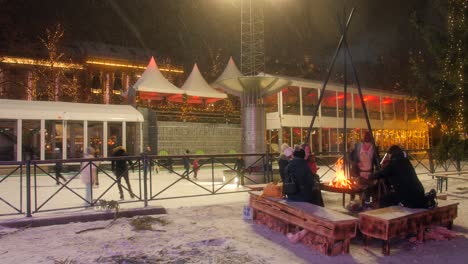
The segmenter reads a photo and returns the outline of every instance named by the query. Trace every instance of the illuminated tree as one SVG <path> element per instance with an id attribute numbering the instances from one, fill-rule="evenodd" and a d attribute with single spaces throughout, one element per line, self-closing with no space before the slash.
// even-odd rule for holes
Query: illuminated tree
<path id="1" fill-rule="evenodd" d="M 47 52 L 47 59 L 45 59 L 46 66 L 36 66 L 33 72 L 35 83 L 35 92 L 28 89 L 27 93 L 33 96 L 34 99 L 53 101 L 59 101 L 63 99 L 74 102 L 78 101 L 78 89 L 79 85 L 77 81 L 76 75 L 71 68 L 67 67 L 67 63 L 64 63 L 65 59 L 65 54 L 60 51 L 60 47 L 64 34 L 64 29 L 59 22 L 52 30 L 47 28 L 44 37 L 39 37 L 40 42 Z M 67 62 L 70 64 L 71 60 Z"/>
<path id="2" fill-rule="evenodd" d="M 428 1 L 426 8 L 413 14 L 412 21 L 414 25 L 424 42 L 426 48 L 410 52 L 410 62 L 413 75 L 411 86 L 413 93 L 427 109 L 426 117 L 431 124 L 440 128 L 443 133 L 442 138 L 435 148 L 439 161 L 443 161 L 452 158 L 460 159 L 466 151 L 464 143 L 467 133 L 467 115 L 465 90 L 467 89 L 467 83 L 464 78 L 466 69 L 468 69 L 468 56 L 466 48 L 468 44 L 468 23 L 466 18 L 468 10 L 468 0 L 452 0 L 448 1 Z"/>

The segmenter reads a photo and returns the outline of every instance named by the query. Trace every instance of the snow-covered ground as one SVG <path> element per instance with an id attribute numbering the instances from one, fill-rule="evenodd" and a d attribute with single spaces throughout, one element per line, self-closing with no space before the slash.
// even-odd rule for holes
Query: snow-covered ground
<path id="1" fill-rule="evenodd" d="M 381 242 L 374 239 L 366 250 L 360 237 L 352 240 L 350 255 L 327 257 L 301 244 L 292 245 L 283 234 L 272 231 L 264 226 L 255 224 L 251 221 L 242 219 L 243 206 L 248 202 L 248 193 L 225 194 L 212 196 L 162 200 L 151 202 L 150 205 L 160 205 L 167 208 L 168 214 L 152 216 L 165 220 L 153 224 L 153 230 L 135 231 L 130 223 L 131 219 L 120 218 L 115 221 L 103 221 L 21 229 L 0 228 L 0 263 L 468 263 L 468 181 L 449 180 L 449 199 L 460 203 L 453 230 L 460 234 L 457 238 L 447 241 L 428 241 L 422 244 L 412 244 L 406 238 L 392 241 L 391 256 L 386 257 L 381 254 Z M 341 206 L 341 195 L 323 192 L 326 206 L 339 211 L 345 211 Z M 435 188 L 436 184 L 432 178 L 425 175 L 420 177 L 426 189 Z M 191 190 L 194 185 L 186 181 L 180 181 L 180 190 Z M 95 227 L 105 228 L 77 234 L 76 232 Z M 46 183 L 43 188 L 56 188 L 54 182 Z M 117 195 L 117 190 L 115 186 L 111 195 Z M 126 204 L 125 206 L 141 206 L 141 204 Z M 76 180 L 76 188 L 80 188 L 80 181 Z M 76 213 L 84 213 L 88 210 L 80 209 Z M 173 177 L 162 173 L 161 177 Z M 233 189 L 238 188 L 234 185 L 228 187 Z M 132 183 L 138 184 L 134 177 Z"/>

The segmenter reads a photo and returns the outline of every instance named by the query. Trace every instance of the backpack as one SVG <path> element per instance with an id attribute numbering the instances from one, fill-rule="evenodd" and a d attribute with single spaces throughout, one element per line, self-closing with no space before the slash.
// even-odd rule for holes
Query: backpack
<path id="1" fill-rule="evenodd" d="M 298 193 L 299 189 L 297 184 L 296 182 L 296 178 L 295 173 L 289 170 L 289 164 L 285 169 L 286 173 L 283 183 L 283 190 L 284 194 L 289 195 L 295 194 Z"/>

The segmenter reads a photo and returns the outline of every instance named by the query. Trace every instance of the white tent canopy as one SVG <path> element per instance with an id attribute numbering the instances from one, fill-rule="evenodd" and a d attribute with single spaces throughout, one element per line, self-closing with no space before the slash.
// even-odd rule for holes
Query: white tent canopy
<path id="1" fill-rule="evenodd" d="M 210 98 L 216 98 L 221 99 L 228 98 L 226 94 L 218 91 L 208 84 L 201 74 L 198 68 L 197 64 L 195 64 L 191 73 L 181 88 L 183 89 L 188 96 L 196 96 Z"/>
<path id="2" fill-rule="evenodd" d="M 144 122 L 144 118 L 141 113 L 131 106 L 127 105 L 115 105 L 93 104 L 61 102 L 37 101 L 11 100 L 4 99 L 0 99 L 0 119 L 11 119 L 34 120 L 86 120 L 90 121 L 139 122 Z"/>
<path id="3" fill-rule="evenodd" d="M 226 67 L 222 73 L 217 79 L 215 82 L 216 83 L 224 80 L 238 78 L 238 77 L 242 77 L 244 76 L 240 71 L 236 65 L 232 57 L 233 56 L 231 56 Z"/>
<path id="4" fill-rule="evenodd" d="M 155 93 L 172 94 L 183 94 L 183 91 L 174 85 L 165 78 L 160 71 L 153 57 L 151 57 L 150 61 L 146 69 L 138 80 L 133 86 L 134 89 L 139 92 Z"/>

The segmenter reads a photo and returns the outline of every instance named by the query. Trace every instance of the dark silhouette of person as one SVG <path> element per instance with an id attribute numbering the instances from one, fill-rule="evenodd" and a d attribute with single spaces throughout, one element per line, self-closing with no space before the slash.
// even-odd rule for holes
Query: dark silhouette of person
<path id="1" fill-rule="evenodd" d="M 190 151 L 187 149 L 185 152 L 183 159 L 183 163 L 185 171 L 184 170 L 183 177 L 184 177 L 188 179 L 189 178 L 190 164 L 190 160 L 188 156 Z"/>
<path id="2" fill-rule="evenodd" d="M 67 181 L 65 177 L 62 175 L 63 167 L 63 163 L 61 162 L 56 162 L 54 166 L 55 177 L 56 181 L 56 185 L 60 185 L 59 180 L 60 179 L 64 182 L 66 182 Z M 55 159 L 61 159 L 61 153 L 59 149 L 56 149 L 55 152 Z"/>
<path id="3" fill-rule="evenodd" d="M 316 205 L 323 206 L 323 202 L 319 200 L 317 196 L 314 193 L 315 182 L 314 177 L 311 171 L 305 158 L 305 153 L 304 149 L 296 149 L 293 154 L 293 158 L 286 167 L 286 171 L 289 176 L 293 175 L 298 188 L 298 192 L 294 194 L 288 194 L 287 197 L 288 200 L 295 201 L 308 202 Z"/>
<path id="4" fill-rule="evenodd" d="M 129 192 L 131 198 L 134 198 L 134 195 L 132 191 L 129 179 L 129 175 L 128 171 L 129 169 L 128 165 L 132 166 L 133 165 L 131 161 L 126 159 L 123 159 L 119 160 L 113 160 L 112 163 L 112 170 L 116 176 L 117 178 L 117 182 L 120 195 L 120 199 L 124 200 L 124 196 L 121 181 L 122 177 L 125 180 L 128 188 L 128 192 Z M 117 147 L 114 151 L 113 156 L 116 157 L 123 157 L 128 156 L 127 152 L 126 151 L 123 147 Z"/>
<path id="5" fill-rule="evenodd" d="M 390 160 L 388 166 L 372 175 L 371 178 L 376 179 L 387 179 L 391 186 L 392 192 L 381 198 L 380 205 L 382 207 L 390 206 L 399 204 L 411 208 L 426 208 L 426 201 L 424 188 L 417 176 L 415 171 L 406 154 L 398 145 L 392 145 L 387 152 Z"/>

